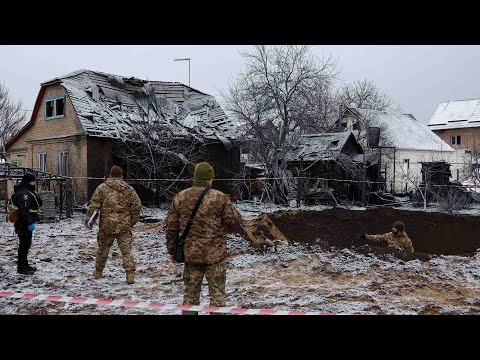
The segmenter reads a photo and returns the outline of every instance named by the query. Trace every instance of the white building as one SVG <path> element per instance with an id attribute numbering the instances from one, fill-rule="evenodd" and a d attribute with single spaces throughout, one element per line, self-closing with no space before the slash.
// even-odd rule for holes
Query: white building
<path id="1" fill-rule="evenodd" d="M 372 151 L 381 151 L 382 155 L 381 163 L 382 173 L 386 178 L 387 190 L 397 192 L 410 191 L 415 187 L 413 183 L 420 183 L 422 179 L 421 172 L 421 162 L 445 161 L 451 165 L 451 181 L 456 180 L 463 181 L 463 174 L 465 150 L 454 149 L 429 129 L 427 125 L 419 122 L 413 115 L 394 112 L 382 112 L 371 110 L 347 107 L 343 110 L 341 120 L 337 126 L 346 130 L 355 130 L 361 144 L 366 146 L 366 129 L 370 127 L 380 127 L 380 146 L 387 146 L 392 148 L 370 149 Z"/>

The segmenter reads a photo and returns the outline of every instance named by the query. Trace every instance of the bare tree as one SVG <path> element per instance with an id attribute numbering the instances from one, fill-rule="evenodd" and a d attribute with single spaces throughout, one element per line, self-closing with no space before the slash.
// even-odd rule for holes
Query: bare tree
<path id="1" fill-rule="evenodd" d="M 6 145 L 11 138 L 19 131 L 26 118 L 26 113 L 23 107 L 22 101 L 14 101 L 4 83 L 0 83 L 0 146 L 1 148 L 0 159 L 6 159 Z"/>
<path id="2" fill-rule="evenodd" d="M 289 138 L 290 133 L 300 132 L 305 123 L 307 118 L 312 121 L 311 117 L 306 117 L 309 108 L 305 104 L 309 95 L 334 79 L 336 64 L 331 57 L 324 59 L 318 59 L 312 56 L 308 46 L 270 46 L 260 45 L 254 47 L 253 51 L 241 53 L 246 61 L 246 70 L 239 74 L 235 82 L 229 85 L 227 92 L 223 94 L 227 105 L 227 110 L 243 125 L 246 134 L 256 140 L 253 151 L 261 158 L 266 165 L 269 173 L 277 177 L 283 177 L 285 164 L 281 162 L 288 148 Z M 273 187 L 275 191 L 274 198 L 286 201 L 285 190 L 287 185 L 283 182 L 274 181 Z"/>
<path id="3" fill-rule="evenodd" d="M 184 184 L 186 179 L 190 179 L 193 172 L 193 168 L 195 164 L 203 159 L 203 144 L 192 137 L 187 137 L 180 139 L 173 136 L 169 131 L 164 129 L 162 132 L 157 132 L 156 135 L 163 135 L 157 138 L 156 136 L 152 137 L 143 136 L 141 139 L 115 142 L 112 151 L 113 156 L 122 160 L 125 164 L 127 171 L 127 176 L 132 179 L 144 179 L 139 182 L 155 194 L 154 198 L 157 203 L 164 199 L 170 200 L 175 194 Z M 167 181 L 157 180 L 157 179 L 175 179 Z"/>
<path id="4" fill-rule="evenodd" d="M 361 115 L 351 130 L 358 130 L 357 135 L 357 139 L 363 146 L 367 146 L 367 129 L 372 126 L 380 127 L 380 135 L 381 141 L 384 146 L 392 145 L 387 136 L 388 131 L 388 127 L 384 124 L 378 121 L 378 118 L 386 114 L 402 113 L 400 108 L 394 104 L 393 100 L 384 92 L 375 85 L 373 81 L 365 79 L 345 85 L 336 92 L 335 97 L 335 101 L 338 109 L 339 106 L 348 107 L 359 109 Z"/>
<path id="5" fill-rule="evenodd" d="M 393 110 L 400 110 L 394 107 L 394 103 L 390 97 L 376 86 L 373 81 L 371 81 L 364 79 L 343 86 L 337 94 L 338 102 L 346 106 L 353 104 L 358 108 L 380 111 Z"/>
<path id="6" fill-rule="evenodd" d="M 145 111 L 140 111 L 141 102 L 139 108 L 140 120 L 134 123 L 134 131 L 130 137 L 116 140 L 111 151 L 114 158 L 120 159 L 126 169 L 127 177 L 131 179 L 144 179 L 139 182 L 154 193 L 154 201 L 158 203 L 165 199 L 170 200 L 184 183 L 186 179 L 190 179 L 193 172 L 194 165 L 205 158 L 204 146 L 206 142 L 192 131 L 185 129 L 186 133 L 180 134 L 175 133 L 171 126 L 165 122 L 162 114 L 151 110 Z M 167 181 L 157 180 L 157 179 L 175 179 Z"/>
<path id="7" fill-rule="evenodd" d="M 323 133 L 327 132 L 338 131 L 335 127 L 335 123 L 339 115 L 339 106 L 337 97 L 337 93 L 334 88 L 334 83 L 331 81 L 324 81 L 320 83 L 304 96 L 300 99 L 299 108 L 303 109 L 303 115 L 299 118 L 300 122 L 300 128 L 302 133 Z"/>
<path id="8" fill-rule="evenodd" d="M 467 191 L 455 186 L 447 186 L 441 191 L 434 193 L 439 209 L 444 212 L 451 213 L 454 211 L 465 209 L 470 207 L 472 200 L 470 196 Z"/>
<path id="9" fill-rule="evenodd" d="M 465 179 L 475 186 L 480 184 L 480 137 L 474 135 L 473 138 L 469 146 L 470 146 L 469 150 L 464 152 L 466 153 L 463 156 L 463 167 L 462 172 Z"/>

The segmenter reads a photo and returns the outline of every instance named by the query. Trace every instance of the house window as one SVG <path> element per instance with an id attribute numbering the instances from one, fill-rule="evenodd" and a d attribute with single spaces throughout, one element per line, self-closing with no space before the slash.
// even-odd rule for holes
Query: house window
<path id="1" fill-rule="evenodd" d="M 454 145 L 460 145 L 461 143 L 461 136 L 452 136 L 451 139 L 451 144 Z"/>
<path id="2" fill-rule="evenodd" d="M 62 97 L 52 98 L 47 100 L 45 104 L 45 118 L 47 119 L 51 119 L 65 116 L 65 98 L 63 95 Z"/>
<path id="3" fill-rule="evenodd" d="M 58 174 L 61 176 L 68 176 L 68 153 L 65 151 L 61 151 L 63 152 L 59 152 L 59 165 Z"/>
<path id="4" fill-rule="evenodd" d="M 406 176 L 406 178 L 409 174 L 409 159 L 404 159 L 403 164 L 403 168 L 404 176 Z"/>
<path id="5" fill-rule="evenodd" d="M 46 172 L 46 153 L 38 153 L 38 167 L 39 171 L 44 172 Z"/>

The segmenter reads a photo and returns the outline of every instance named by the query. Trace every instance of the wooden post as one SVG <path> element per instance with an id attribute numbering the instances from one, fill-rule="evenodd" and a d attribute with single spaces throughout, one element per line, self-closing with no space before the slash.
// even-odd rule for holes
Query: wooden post
<path id="1" fill-rule="evenodd" d="M 366 163 L 365 152 L 364 150 L 363 156 L 363 160 L 362 165 L 363 163 L 362 169 L 363 167 L 363 171 L 362 178 L 363 176 L 362 183 L 362 203 L 365 207 L 367 204 L 367 197 L 366 174 L 367 173 L 366 168 Z"/>
<path id="2" fill-rule="evenodd" d="M 64 200 L 63 202 L 64 194 L 64 186 L 65 182 L 63 181 L 59 181 L 60 193 L 59 198 L 60 196 L 59 203 L 59 219 L 62 219 L 63 206 Z"/>
<path id="3" fill-rule="evenodd" d="M 299 175 L 297 181 L 297 198 L 296 205 L 298 209 L 300 206 L 301 200 L 303 196 L 303 156 L 301 156 L 300 159 L 300 168 L 298 173 Z"/>
<path id="4" fill-rule="evenodd" d="M 396 180 L 396 162 L 395 164 L 396 158 L 396 149 L 394 146 L 393 159 L 393 189 L 392 187 L 391 191 L 393 195 L 395 194 Z"/>
<path id="5" fill-rule="evenodd" d="M 71 218 L 73 214 L 73 196 L 72 179 L 67 179 L 65 183 L 65 192 L 66 210 L 66 214 L 67 218 Z"/>
<path id="6" fill-rule="evenodd" d="M 8 222 L 8 200 L 9 196 L 8 191 L 8 178 L 3 179 L 1 180 L 4 181 L 5 199 L 5 204 L 4 202 L 6 218 L 6 222 Z"/>
<path id="7" fill-rule="evenodd" d="M 382 153 L 382 149 L 383 148 L 379 147 L 379 155 L 378 172 L 378 178 L 377 191 L 379 190 L 381 183 L 380 184 L 381 176 L 381 165 Z"/>

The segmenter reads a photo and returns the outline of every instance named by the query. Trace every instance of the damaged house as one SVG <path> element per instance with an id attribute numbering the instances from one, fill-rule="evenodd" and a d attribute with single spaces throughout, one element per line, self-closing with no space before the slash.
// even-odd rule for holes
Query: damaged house
<path id="1" fill-rule="evenodd" d="M 392 193 L 407 192 L 415 189 L 415 184 L 419 184 L 422 180 L 422 163 L 435 162 L 445 162 L 451 164 L 452 175 L 450 180 L 462 180 L 462 172 L 464 151 L 455 150 L 433 132 L 427 126 L 416 119 L 413 115 L 392 111 L 378 111 L 353 107 L 345 107 L 339 122 L 336 122 L 336 127 L 348 133 L 352 131 L 368 153 L 377 153 L 380 159 L 381 178 L 386 180 L 386 189 Z M 379 147 L 367 148 L 367 127 L 378 127 L 380 132 Z"/>
<path id="2" fill-rule="evenodd" d="M 336 133 L 326 133 L 302 135 L 286 156 L 287 168 L 295 176 L 307 178 L 303 184 L 305 201 L 308 203 L 331 198 L 332 189 L 335 197 L 342 199 L 361 200 L 361 184 L 355 181 L 363 181 L 363 150 L 352 132 L 338 132 Z M 378 167 L 377 169 L 378 159 L 375 155 L 368 155 L 366 161 L 368 191 L 374 191 L 372 181 L 377 182 Z"/>
<path id="3" fill-rule="evenodd" d="M 195 161 L 209 161 L 214 167 L 217 178 L 230 178 L 240 172 L 240 149 L 238 144 L 236 127 L 227 116 L 214 97 L 180 83 L 142 80 L 86 70 L 80 70 L 42 83 L 30 121 L 6 146 L 8 162 L 46 172 L 72 177 L 74 190 L 77 203 L 85 203 L 107 175 L 113 163 L 123 166 L 126 179 L 142 178 L 146 179 L 171 178 L 189 178 Z M 228 182 L 218 181 L 213 186 L 225 192 L 229 192 Z"/>

